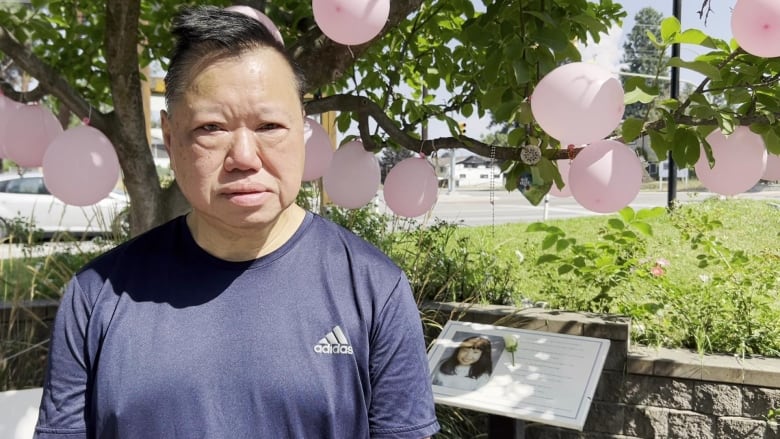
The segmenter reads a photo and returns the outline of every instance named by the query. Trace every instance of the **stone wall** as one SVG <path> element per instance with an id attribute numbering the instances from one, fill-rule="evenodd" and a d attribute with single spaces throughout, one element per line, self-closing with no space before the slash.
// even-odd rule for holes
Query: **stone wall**
<path id="1" fill-rule="evenodd" d="M 427 311 L 436 313 L 441 322 L 451 319 L 518 328 L 610 339 L 610 349 L 583 432 L 535 424 L 522 424 L 515 430 L 525 432 L 505 437 L 560 439 L 588 438 L 597 439 L 617 438 L 680 439 L 780 439 L 780 428 L 777 423 L 767 422 L 766 417 L 772 407 L 780 410 L 780 359 L 744 358 L 722 355 L 701 355 L 686 350 L 652 349 L 630 345 L 630 321 L 623 317 L 553 311 L 536 308 L 520 310 L 514 307 L 432 303 L 424 306 Z"/>

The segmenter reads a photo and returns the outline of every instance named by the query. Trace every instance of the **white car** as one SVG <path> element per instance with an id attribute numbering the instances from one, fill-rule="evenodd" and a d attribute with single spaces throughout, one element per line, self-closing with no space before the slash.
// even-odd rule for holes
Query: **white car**
<path id="1" fill-rule="evenodd" d="M 21 175 L 17 173 L 8 173 L 0 174 L 0 241 L 5 240 L 11 230 L 15 230 L 15 225 L 22 223 L 28 225 L 25 230 L 40 230 L 47 238 L 65 231 L 75 237 L 96 236 L 119 232 L 121 228 L 126 228 L 128 199 L 122 191 L 113 191 L 105 198 L 94 205 L 86 206 L 75 206 L 66 204 L 51 194 L 45 186 L 41 172 L 26 172 Z"/>

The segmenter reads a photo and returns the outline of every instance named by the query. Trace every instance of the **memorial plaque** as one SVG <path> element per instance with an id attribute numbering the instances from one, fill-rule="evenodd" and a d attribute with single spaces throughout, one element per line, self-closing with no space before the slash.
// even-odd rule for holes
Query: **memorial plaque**
<path id="1" fill-rule="evenodd" d="M 597 386 L 609 347 L 609 340 L 596 338 L 527 330 L 449 320 L 428 353 L 435 401 L 439 403 L 534 422 L 582 430 Z M 510 352 L 516 341 L 515 352 Z"/>

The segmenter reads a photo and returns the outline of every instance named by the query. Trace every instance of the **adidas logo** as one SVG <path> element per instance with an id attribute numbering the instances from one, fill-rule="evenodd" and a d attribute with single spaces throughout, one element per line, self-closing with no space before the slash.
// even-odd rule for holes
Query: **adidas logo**
<path id="1" fill-rule="evenodd" d="M 346 354 L 353 355 L 353 350 L 346 337 L 339 326 L 335 326 L 331 331 L 314 346 L 314 352 L 321 354 Z"/>

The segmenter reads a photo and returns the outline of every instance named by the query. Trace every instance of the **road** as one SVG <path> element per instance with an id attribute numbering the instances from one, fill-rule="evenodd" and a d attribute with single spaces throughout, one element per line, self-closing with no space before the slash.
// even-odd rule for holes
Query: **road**
<path id="1" fill-rule="evenodd" d="M 520 222 L 529 222 L 587 216 L 600 215 L 582 208 L 572 197 L 563 198 L 551 197 L 546 205 L 544 201 L 537 206 L 531 205 L 519 191 L 508 192 L 502 189 L 498 190 L 494 193 L 494 205 L 490 205 L 490 192 L 486 190 L 457 190 L 450 193 L 445 189 L 441 189 L 439 194 L 438 201 L 432 212 L 432 217 L 452 222 L 462 221 L 464 225 L 474 226 Z M 630 205 L 635 209 L 667 206 L 667 191 L 642 191 Z M 760 190 L 737 195 L 735 198 L 765 199 L 780 203 L 780 185 L 762 186 Z M 678 191 L 677 200 L 682 203 L 696 202 L 720 195 L 704 192 Z"/>
<path id="2" fill-rule="evenodd" d="M 507 192 L 501 188 L 494 193 L 494 205 L 490 205 L 490 192 L 486 190 L 469 190 L 461 189 L 448 193 L 447 189 L 441 189 L 437 203 L 432 212 L 431 217 L 451 222 L 460 222 L 468 226 L 479 226 L 520 222 L 527 223 L 549 219 L 559 219 L 599 215 L 583 208 L 571 197 L 564 198 L 550 197 L 548 203 L 542 202 L 537 207 L 530 204 L 519 191 Z M 80 242 L 75 244 L 49 243 L 31 249 L 16 245 L 0 244 L 0 259 L 18 258 L 30 253 L 34 256 L 43 256 L 56 251 L 63 251 L 75 245 L 82 251 L 94 249 L 96 244 L 92 242 Z M 631 206 L 636 209 L 667 206 L 667 193 L 663 191 L 641 191 Z M 755 190 L 735 196 L 737 198 L 766 199 L 776 203 L 780 208 L 780 184 L 771 186 L 759 186 L 760 190 Z M 713 193 L 680 191 L 677 195 L 677 200 L 682 203 L 696 202 L 719 195 Z M 389 211 L 384 204 L 380 194 L 377 205 L 379 211 Z"/>

